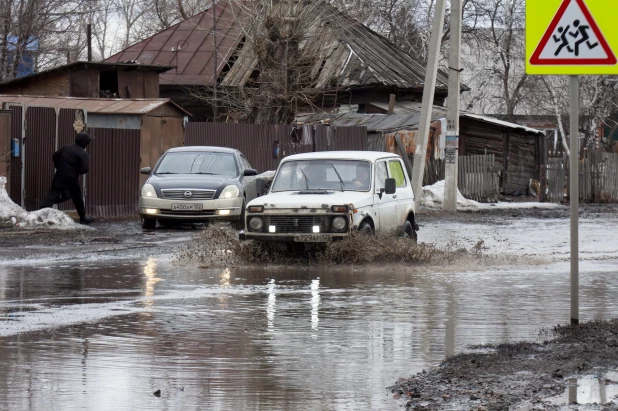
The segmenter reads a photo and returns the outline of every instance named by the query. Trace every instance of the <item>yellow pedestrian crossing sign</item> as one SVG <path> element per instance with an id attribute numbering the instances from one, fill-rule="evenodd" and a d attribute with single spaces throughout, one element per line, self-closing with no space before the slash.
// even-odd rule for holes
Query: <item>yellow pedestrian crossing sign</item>
<path id="1" fill-rule="evenodd" d="M 527 0 L 526 5 L 526 74 L 565 75 L 589 75 L 618 74 L 618 61 L 614 50 L 618 50 L 618 26 L 615 22 L 615 14 L 616 0 Z"/>

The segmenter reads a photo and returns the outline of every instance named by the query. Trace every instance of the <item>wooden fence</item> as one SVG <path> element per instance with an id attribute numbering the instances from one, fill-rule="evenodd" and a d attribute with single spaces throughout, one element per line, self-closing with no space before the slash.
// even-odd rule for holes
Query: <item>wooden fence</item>
<path id="1" fill-rule="evenodd" d="M 436 159 L 431 156 L 426 163 L 425 169 L 424 171 L 423 186 L 433 185 L 437 182 L 445 179 L 445 167 L 443 159 Z"/>
<path id="2" fill-rule="evenodd" d="M 618 153 L 609 153 L 597 151 L 589 151 L 579 161 L 579 195 L 581 203 L 618 203 Z M 549 159 L 547 172 L 548 182 L 547 200 L 553 202 L 559 202 L 565 199 L 564 193 L 568 189 L 569 165 L 569 159 L 564 156 Z"/>
<path id="3" fill-rule="evenodd" d="M 618 154 L 596 151 L 592 151 L 587 153 L 586 157 L 580 161 L 580 168 L 579 172 L 580 178 L 580 201 L 587 203 L 603 203 L 618 202 Z"/>
<path id="4" fill-rule="evenodd" d="M 458 163 L 458 187 L 463 196 L 466 198 L 481 202 L 497 202 L 499 190 L 499 178 L 495 161 L 495 157 L 492 153 L 491 155 L 475 155 L 459 156 Z"/>
<path id="5" fill-rule="evenodd" d="M 567 168 L 565 166 L 566 156 L 561 157 L 552 157 L 548 158 L 547 171 L 547 190 L 546 199 L 550 202 L 560 202 L 564 200 Z"/>

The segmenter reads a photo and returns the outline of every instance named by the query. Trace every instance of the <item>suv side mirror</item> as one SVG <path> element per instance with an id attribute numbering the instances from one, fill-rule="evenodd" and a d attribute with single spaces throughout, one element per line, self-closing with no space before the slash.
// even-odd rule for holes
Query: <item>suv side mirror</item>
<path id="1" fill-rule="evenodd" d="M 266 194 L 267 191 L 265 181 L 262 179 L 257 179 L 255 180 L 256 188 L 256 192 L 257 196 L 261 196 L 265 194 Z"/>
<path id="2" fill-rule="evenodd" d="M 245 169 L 243 175 L 246 176 L 254 176 L 258 175 L 258 174 L 257 170 L 253 169 Z"/>
<path id="3" fill-rule="evenodd" d="M 150 167 L 145 167 L 140 170 L 140 172 L 141 174 L 150 175 L 152 171 L 152 168 Z"/>
<path id="4" fill-rule="evenodd" d="M 393 178 L 387 178 L 385 181 L 385 193 L 388 194 L 395 194 L 396 190 L 396 180 Z"/>

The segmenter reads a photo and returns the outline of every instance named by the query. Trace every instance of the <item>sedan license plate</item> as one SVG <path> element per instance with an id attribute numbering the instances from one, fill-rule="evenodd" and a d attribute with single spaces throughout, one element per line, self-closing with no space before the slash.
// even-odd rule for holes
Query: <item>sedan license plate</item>
<path id="1" fill-rule="evenodd" d="M 171 206 L 171 210 L 174 211 L 202 211 L 203 207 L 203 205 L 198 203 L 172 203 Z"/>
<path id="2" fill-rule="evenodd" d="M 298 234 L 294 236 L 294 241 L 297 242 L 331 242 L 333 237 L 329 234 Z"/>

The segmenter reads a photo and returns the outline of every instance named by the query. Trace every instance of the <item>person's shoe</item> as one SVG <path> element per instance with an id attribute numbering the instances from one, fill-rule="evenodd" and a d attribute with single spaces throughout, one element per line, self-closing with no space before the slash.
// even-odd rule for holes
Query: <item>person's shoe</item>
<path id="1" fill-rule="evenodd" d="M 94 217 L 90 216 L 86 216 L 81 218 L 80 219 L 80 224 L 82 224 L 87 225 L 91 223 L 95 220 Z"/>

